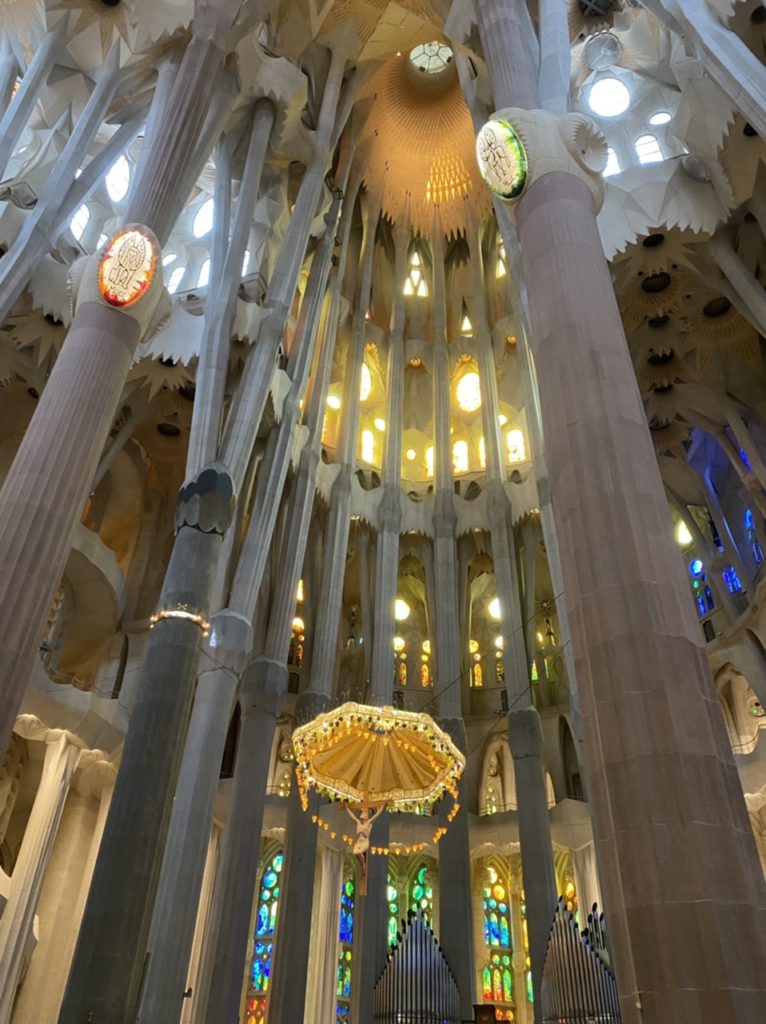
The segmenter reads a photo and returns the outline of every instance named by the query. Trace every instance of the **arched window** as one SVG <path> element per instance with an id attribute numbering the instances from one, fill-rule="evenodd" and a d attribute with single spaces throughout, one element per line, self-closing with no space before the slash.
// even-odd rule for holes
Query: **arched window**
<path id="1" fill-rule="evenodd" d="M 361 457 L 363 461 L 369 464 L 374 464 L 375 460 L 375 436 L 372 430 L 364 429 L 361 435 Z"/>
<path id="2" fill-rule="evenodd" d="M 504 659 L 501 656 L 496 659 L 495 673 L 496 671 L 496 681 L 497 685 L 505 685 Z"/>
<path id="3" fill-rule="evenodd" d="M 337 997 L 336 1024 L 347 1024 L 350 1020 L 350 1007 L 352 976 L 352 962 L 354 930 L 355 888 L 354 880 L 350 878 L 343 883 L 341 890 L 339 940 L 339 950 L 336 993 Z"/>
<path id="4" fill-rule="evenodd" d="M 213 199 L 209 197 L 200 207 L 194 217 L 192 225 L 192 230 L 195 238 L 200 238 L 208 234 L 213 227 L 214 208 Z"/>
<path id="5" fill-rule="evenodd" d="M 406 661 L 400 660 L 398 666 L 398 683 L 400 687 L 406 687 L 407 683 L 407 666 Z"/>
<path id="6" fill-rule="evenodd" d="M 483 671 L 481 661 L 481 655 L 477 653 L 472 655 L 471 678 L 471 686 L 478 689 L 483 687 Z"/>
<path id="7" fill-rule="evenodd" d="M 661 162 L 664 158 L 657 137 L 650 134 L 646 134 L 637 138 L 635 144 L 635 151 L 641 164 L 648 164 L 656 162 Z"/>
<path id="8" fill-rule="evenodd" d="M 479 375 L 474 368 L 463 373 L 456 384 L 455 395 L 459 407 L 463 412 L 472 413 L 481 408 L 481 384 Z"/>
<path id="9" fill-rule="evenodd" d="M 737 573 L 734 567 L 730 565 L 722 571 L 723 577 L 728 589 L 730 593 L 734 594 L 742 592 L 742 586 Z"/>
<path id="10" fill-rule="evenodd" d="M 360 401 L 365 401 L 369 398 L 372 388 L 372 377 L 370 369 L 367 363 L 363 362 L 360 372 L 360 389 L 359 393 Z"/>
<path id="11" fill-rule="evenodd" d="M 90 219 L 90 211 L 87 205 L 83 204 L 78 209 L 73 216 L 70 222 L 70 229 L 75 239 L 80 241 Z"/>
<path id="12" fill-rule="evenodd" d="M 508 459 L 510 463 L 515 463 L 524 462 L 526 458 L 525 444 L 523 432 L 517 428 L 509 430 L 506 436 L 507 443 Z"/>
<path id="13" fill-rule="evenodd" d="M 486 445 L 485 440 L 482 435 L 479 439 L 479 459 L 480 465 L 482 469 L 486 468 Z"/>
<path id="14" fill-rule="evenodd" d="M 429 293 L 428 287 L 423 272 L 421 256 L 415 248 L 410 257 L 408 275 L 404 285 L 403 292 L 405 296 L 411 297 L 416 296 L 421 298 L 428 297 Z"/>
<path id="15" fill-rule="evenodd" d="M 268 995 L 272 966 L 279 902 L 281 873 L 283 866 L 283 852 L 276 853 L 264 869 L 260 878 L 259 899 L 255 925 L 255 941 L 247 1003 L 247 1013 L 246 1024 L 262 1024 L 266 1021 Z"/>
<path id="16" fill-rule="evenodd" d="M 106 174 L 105 181 L 107 191 L 111 200 L 116 203 L 124 199 L 128 192 L 131 178 L 130 166 L 125 156 L 121 155 L 115 162 Z"/>
<path id="17" fill-rule="evenodd" d="M 427 447 L 425 452 L 426 474 L 429 479 L 433 478 L 434 474 L 434 447 L 432 446 Z"/>
<path id="18" fill-rule="evenodd" d="M 422 661 L 420 668 L 420 678 L 421 686 L 426 688 L 431 686 L 431 680 L 430 667 L 428 661 Z"/>
<path id="19" fill-rule="evenodd" d="M 613 148 L 609 147 L 607 151 L 607 161 L 602 175 L 605 177 L 617 174 L 621 172 L 620 164 L 616 153 Z"/>
<path id="20" fill-rule="evenodd" d="M 468 472 L 469 468 L 469 455 L 467 442 L 463 440 L 459 440 L 454 443 L 453 448 L 453 469 L 456 474 L 460 474 Z"/>
<path id="21" fill-rule="evenodd" d="M 745 528 L 753 557 L 756 566 L 760 566 L 763 561 L 763 551 L 760 543 L 757 537 L 756 532 L 754 517 L 751 509 L 746 509 L 744 517 Z"/>
<path id="22" fill-rule="evenodd" d="M 393 947 L 396 943 L 399 926 L 399 898 L 397 889 L 391 872 L 389 872 L 387 882 L 388 922 L 388 945 Z"/>
<path id="23" fill-rule="evenodd" d="M 177 290 L 183 278 L 187 268 L 184 266 L 174 268 L 167 283 L 167 288 L 169 293 L 172 294 Z"/>
<path id="24" fill-rule="evenodd" d="M 497 1019 L 513 1020 L 512 947 L 510 925 L 510 902 L 507 888 L 494 866 L 487 869 L 483 891 L 484 935 L 485 943 L 488 948 L 488 958 L 482 974 L 483 997 L 485 1002 L 494 1003 L 502 1013 Z"/>
<path id="25" fill-rule="evenodd" d="M 410 894 L 410 906 L 413 911 L 422 910 L 423 916 L 430 921 L 433 914 L 433 893 L 429 878 L 429 869 L 424 863 L 417 871 L 412 882 Z"/>
<path id="26" fill-rule="evenodd" d="M 208 257 L 201 266 L 197 281 L 197 287 L 202 288 L 208 286 L 210 275 L 211 262 Z"/>

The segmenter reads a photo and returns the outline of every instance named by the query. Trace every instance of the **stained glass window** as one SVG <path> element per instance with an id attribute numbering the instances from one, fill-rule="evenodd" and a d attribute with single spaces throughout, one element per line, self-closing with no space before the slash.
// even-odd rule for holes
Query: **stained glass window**
<path id="1" fill-rule="evenodd" d="M 398 891 L 391 874 L 389 871 L 387 883 L 388 919 L 388 945 L 392 946 L 396 944 L 399 925 L 399 902 Z"/>
<path id="2" fill-rule="evenodd" d="M 469 454 L 467 441 L 459 440 L 453 444 L 453 469 L 456 474 L 466 473 L 469 469 Z"/>
<path id="3" fill-rule="evenodd" d="M 510 902 L 507 889 L 495 868 L 490 866 L 487 870 L 483 892 L 484 933 L 485 943 L 488 948 L 488 958 L 482 974 L 483 997 L 485 1002 L 494 1003 L 499 1014 L 496 1019 L 513 1020 L 512 1006 L 513 1002 L 512 947 L 510 928 Z"/>
<path id="4" fill-rule="evenodd" d="M 723 570 L 723 577 L 729 591 L 732 594 L 741 592 L 742 586 L 737 573 L 733 566 L 729 566 Z"/>
<path id="5" fill-rule="evenodd" d="M 524 462 L 526 458 L 525 444 L 523 432 L 519 428 L 515 428 L 507 432 L 507 443 L 508 459 L 510 463 Z"/>
<path id="6" fill-rule="evenodd" d="M 474 412 L 480 408 L 481 404 L 481 388 L 479 374 L 474 370 L 470 370 L 461 376 L 457 384 L 455 393 L 458 405 L 464 411 L 469 413 Z"/>
<path id="7" fill-rule="evenodd" d="M 431 683 L 430 667 L 427 662 L 423 662 L 420 667 L 420 681 L 422 687 L 430 687 Z"/>
<path id="8" fill-rule="evenodd" d="M 355 885 L 353 879 L 349 878 L 342 884 L 340 897 L 339 954 L 338 960 L 336 993 L 337 997 L 336 1024 L 347 1024 L 350 1020 L 350 1007 L 352 976 L 352 963 L 354 930 Z"/>
<path id="9" fill-rule="evenodd" d="M 433 892 L 429 878 L 429 868 L 423 864 L 417 871 L 411 884 L 410 899 L 410 906 L 413 911 L 421 909 L 425 918 L 431 920 L 433 912 Z"/>
<path id="10" fill-rule="evenodd" d="M 426 474 L 429 479 L 434 477 L 434 450 L 433 446 L 427 447 L 425 452 Z"/>
<path id="11" fill-rule="evenodd" d="M 375 461 L 375 436 L 372 431 L 365 429 L 361 435 L 361 457 L 364 462 L 372 465 Z"/>
<path id="12" fill-rule="evenodd" d="M 428 297 L 429 293 L 428 287 L 423 273 L 421 257 L 417 250 L 414 250 L 410 258 L 408 275 L 404 285 L 404 295 L 410 297 L 414 296 L 421 297 Z"/>
<path id="13" fill-rule="evenodd" d="M 400 686 L 405 687 L 407 684 L 407 666 L 405 661 L 400 661 L 398 667 L 398 682 Z"/>
<path id="14" fill-rule="evenodd" d="M 248 992 L 246 1024 L 265 1024 L 267 1013 L 267 1003 L 273 956 L 280 891 L 280 879 L 283 866 L 283 852 L 276 853 L 264 869 L 260 881 L 258 910 L 256 915 L 254 951 Z"/>
<path id="15" fill-rule="evenodd" d="M 752 510 L 746 508 L 744 518 L 745 526 L 753 557 L 756 566 L 760 566 L 763 561 L 763 551 L 756 534 L 755 523 Z"/>

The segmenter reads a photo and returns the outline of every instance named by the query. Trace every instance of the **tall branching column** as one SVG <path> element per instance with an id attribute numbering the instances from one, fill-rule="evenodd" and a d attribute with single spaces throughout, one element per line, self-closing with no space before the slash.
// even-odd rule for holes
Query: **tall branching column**
<path id="1" fill-rule="evenodd" d="M 468 751 L 461 702 L 461 661 L 455 529 L 457 518 L 454 505 L 451 440 L 451 418 L 446 313 L 445 250 L 441 218 L 436 216 L 432 234 L 433 280 L 433 376 L 435 456 L 435 510 L 433 518 L 434 544 L 432 606 L 434 610 L 437 707 L 441 724 L 464 754 Z M 475 991 L 472 936 L 471 872 L 468 815 L 465 806 L 451 823 L 447 822 L 448 805 L 440 808 L 441 823 L 448 829 L 439 846 L 439 869 L 440 891 L 450 896 L 440 901 L 439 936 L 460 992 L 462 1017 L 467 1020 L 472 1014 Z M 462 781 L 459 792 L 463 802 L 466 786 Z"/>
<path id="2" fill-rule="evenodd" d="M 526 285 L 555 520 L 559 538 L 581 703 L 594 828 L 617 971 L 624 1023 L 661 1024 L 671 1015 L 680 1024 L 730 1020 L 757 1024 L 766 998 L 766 887 L 683 570 L 674 550 L 667 504 L 593 211 L 602 184 L 587 172 L 562 137 L 554 158 L 546 148 L 556 136 L 555 116 L 540 110 L 524 66 L 514 61 L 515 43 L 497 13 L 524 5 L 506 0 L 484 0 L 476 11 L 499 114 L 523 132 L 531 172 L 515 208 Z"/>
<path id="3" fill-rule="evenodd" d="M 485 284 L 480 232 L 477 228 L 472 249 L 474 323 L 478 349 L 482 396 L 482 411 L 487 463 L 488 513 L 497 591 L 500 605 L 506 692 L 508 696 L 508 741 L 513 761 L 518 808 L 520 845 L 525 888 L 536 1020 L 540 1012 L 540 986 L 549 932 L 556 901 L 555 876 L 546 789 L 542 730 L 530 687 L 530 671 L 521 601 L 510 505 L 505 489 L 505 458 L 500 432 L 496 371 L 492 341 L 487 321 Z"/>

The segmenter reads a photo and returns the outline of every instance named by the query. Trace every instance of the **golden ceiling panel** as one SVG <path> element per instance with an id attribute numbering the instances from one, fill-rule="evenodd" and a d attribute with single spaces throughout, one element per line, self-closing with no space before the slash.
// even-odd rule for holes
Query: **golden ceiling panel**
<path id="1" fill-rule="evenodd" d="M 375 96 L 375 103 L 367 125 L 367 133 L 373 142 L 364 179 L 368 189 L 382 194 L 382 210 L 394 221 L 400 218 L 407 202 L 413 230 L 428 234 L 432 228 L 435 211 L 439 211 L 444 232 L 449 235 L 462 232 L 474 216 L 483 217 L 490 211 L 490 197 L 480 178 L 475 159 L 475 137 L 470 115 L 464 101 L 454 65 L 439 74 L 425 76 L 412 66 L 407 52 L 403 52 L 388 60 L 370 81 L 369 92 Z"/>

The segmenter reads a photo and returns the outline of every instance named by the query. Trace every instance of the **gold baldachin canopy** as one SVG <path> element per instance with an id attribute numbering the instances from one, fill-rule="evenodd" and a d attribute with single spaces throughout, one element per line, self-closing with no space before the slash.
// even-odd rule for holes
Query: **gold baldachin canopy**
<path id="1" fill-rule="evenodd" d="M 465 759 L 453 742 L 427 714 L 410 712 L 387 707 L 380 708 L 348 702 L 296 729 L 292 736 L 296 762 L 296 773 L 304 810 L 307 806 L 307 791 L 310 787 L 323 795 L 357 805 L 407 811 L 435 803 L 447 792 L 456 798 L 458 781 L 464 769 Z"/>

